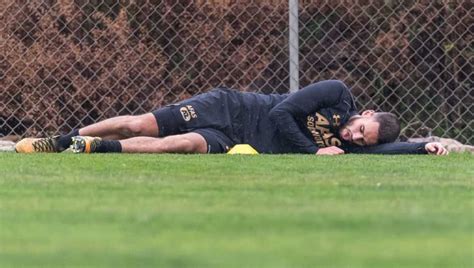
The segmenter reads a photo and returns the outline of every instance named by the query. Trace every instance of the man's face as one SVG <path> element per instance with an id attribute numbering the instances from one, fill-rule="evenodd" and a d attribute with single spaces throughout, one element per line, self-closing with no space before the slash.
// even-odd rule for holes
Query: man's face
<path id="1" fill-rule="evenodd" d="M 374 120 L 374 116 L 375 112 L 371 110 L 363 111 L 362 115 L 352 116 L 347 123 L 340 129 L 339 134 L 341 138 L 347 142 L 362 146 L 374 145 L 377 144 L 378 136 L 379 123 Z"/>

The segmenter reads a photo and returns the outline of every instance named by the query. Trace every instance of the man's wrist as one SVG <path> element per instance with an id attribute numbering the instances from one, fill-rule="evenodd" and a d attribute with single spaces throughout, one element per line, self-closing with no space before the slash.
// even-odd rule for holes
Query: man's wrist
<path id="1" fill-rule="evenodd" d="M 424 154 L 428 154 L 429 153 L 426 148 L 426 144 L 427 146 L 428 142 L 422 142 L 417 149 L 420 153 Z"/>

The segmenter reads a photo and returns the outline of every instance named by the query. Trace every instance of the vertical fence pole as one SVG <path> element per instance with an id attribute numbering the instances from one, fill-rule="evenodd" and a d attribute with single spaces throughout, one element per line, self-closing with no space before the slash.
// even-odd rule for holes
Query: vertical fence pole
<path id="1" fill-rule="evenodd" d="M 298 18 L 298 0 L 289 0 L 289 66 L 290 72 L 289 77 L 290 81 L 290 92 L 296 92 L 299 88 L 299 41 Z"/>

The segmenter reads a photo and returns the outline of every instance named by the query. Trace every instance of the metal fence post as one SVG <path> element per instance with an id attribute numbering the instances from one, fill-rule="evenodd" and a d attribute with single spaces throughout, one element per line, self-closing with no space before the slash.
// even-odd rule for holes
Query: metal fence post
<path id="1" fill-rule="evenodd" d="M 289 65 L 290 73 L 289 77 L 290 81 L 290 92 L 296 92 L 299 88 L 299 41 L 298 18 L 298 0 L 289 0 Z"/>

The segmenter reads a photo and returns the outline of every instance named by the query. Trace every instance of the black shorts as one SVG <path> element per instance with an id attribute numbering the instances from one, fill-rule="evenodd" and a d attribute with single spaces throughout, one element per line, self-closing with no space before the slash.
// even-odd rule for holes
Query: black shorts
<path id="1" fill-rule="evenodd" d="M 217 89 L 207 93 L 201 94 L 176 104 L 168 105 L 152 112 L 156 120 L 159 127 L 159 137 L 182 134 L 191 132 L 200 134 L 207 142 L 208 153 L 225 153 L 233 147 L 238 141 L 235 136 L 235 130 L 233 125 L 232 114 L 238 106 L 238 100 L 232 95 L 233 93 L 224 89 Z"/>

